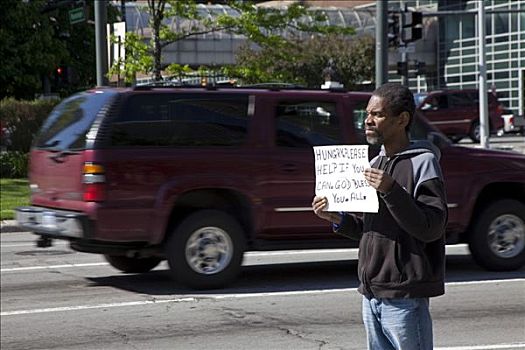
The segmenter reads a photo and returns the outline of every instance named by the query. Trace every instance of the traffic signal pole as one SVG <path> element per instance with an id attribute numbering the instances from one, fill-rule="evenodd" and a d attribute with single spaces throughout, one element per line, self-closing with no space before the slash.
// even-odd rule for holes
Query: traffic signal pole
<path id="1" fill-rule="evenodd" d="M 106 75 L 108 70 L 107 45 L 107 35 L 106 31 L 107 21 L 107 6 L 106 1 L 94 1 L 95 28 L 96 60 L 96 70 L 97 86 L 107 86 L 107 79 Z"/>
<path id="2" fill-rule="evenodd" d="M 402 12 L 400 17 L 399 36 L 399 47 L 401 51 L 401 74 L 402 81 L 401 82 L 403 86 L 408 87 L 409 83 L 408 76 L 408 71 L 407 48 L 407 44 L 404 38 L 404 28 L 406 24 L 406 17 Z M 405 5 L 405 11 L 407 11 L 406 4 Z"/>
<path id="3" fill-rule="evenodd" d="M 487 87 L 486 64 L 485 22 L 485 14 L 484 1 L 478 1 L 478 34 L 479 56 L 479 101 L 480 123 L 480 144 L 482 148 L 489 148 L 489 135 L 488 110 L 488 94 Z"/>
<path id="4" fill-rule="evenodd" d="M 376 0 L 376 52 L 375 56 L 376 64 L 375 73 L 376 79 L 376 88 L 388 82 L 388 21 L 388 0 Z"/>
<path id="5" fill-rule="evenodd" d="M 425 12 L 422 16 L 426 17 L 456 16 L 469 15 L 477 15 L 477 20 L 479 55 L 479 81 L 479 114 L 480 136 L 480 146 L 483 148 L 490 148 L 489 140 L 488 101 L 487 76 L 486 51 L 485 14 L 495 14 L 524 13 L 525 10 L 521 9 L 515 9 L 495 10 L 485 11 L 484 1 L 478 1 L 478 6 L 477 10 L 449 11 Z"/>

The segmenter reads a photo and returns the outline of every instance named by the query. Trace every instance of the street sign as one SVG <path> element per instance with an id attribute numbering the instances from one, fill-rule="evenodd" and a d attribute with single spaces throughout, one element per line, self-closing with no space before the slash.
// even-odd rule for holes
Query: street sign
<path id="1" fill-rule="evenodd" d="M 78 8 L 76 8 L 69 11 L 69 16 L 70 24 L 81 23 L 79 22 L 84 22 L 86 18 L 85 19 L 85 15 L 84 8 L 82 7 Z"/>

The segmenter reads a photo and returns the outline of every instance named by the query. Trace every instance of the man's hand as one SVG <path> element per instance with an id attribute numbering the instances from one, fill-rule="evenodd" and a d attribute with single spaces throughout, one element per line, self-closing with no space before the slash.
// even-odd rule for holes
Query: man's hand
<path id="1" fill-rule="evenodd" d="M 315 214 L 319 217 L 325 220 L 329 221 L 333 223 L 340 224 L 341 220 L 341 215 L 338 213 L 328 212 L 324 211 L 328 205 L 328 201 L 326 197 L 315 196 L 312 202 L 312 207 Z"/>
<path id="2" fill-rule="evenodd" d="M 390 192 L 393 186 L 395 180 L 387 173 L 382 170 L 374 168 L 367 168 L 364 173 L 365 178 L 370 185 L 378 191 L 384 194 Z"/>

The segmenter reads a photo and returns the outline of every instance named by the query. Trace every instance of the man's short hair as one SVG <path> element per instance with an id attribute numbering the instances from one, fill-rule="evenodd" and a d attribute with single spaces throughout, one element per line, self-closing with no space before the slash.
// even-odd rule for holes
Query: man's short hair
<path id="1" fill-rule="evenodd" d="M 410 118 L 406 128 L 407 133 L 410 129 L 415 111 L 415 106 L 414 97 L 411 91 L 406 87 L 400 84 L 394 83 L 387 83 L 377 88 L 372 94 L 382 99 L 385 104 L 385 107 L 389 116 L 397 117 L 403 112 L 408 112 Z"/>

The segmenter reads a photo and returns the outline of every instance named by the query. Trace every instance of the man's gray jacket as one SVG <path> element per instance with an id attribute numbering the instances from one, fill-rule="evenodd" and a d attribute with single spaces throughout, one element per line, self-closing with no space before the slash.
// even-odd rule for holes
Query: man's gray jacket
<path id="1" fill-rule="evenodd" d="M 360 240 L 359 250 L 358 274 L 360 281 L 359 292 L 370 297 L 383 298 L 413 298 L 439 296 L 444 293 L 445 247 L 445 229 L 448 215 L 446 198 L 441 170 L 439 164 L 439 151 L 429 142 L 423 141 L 412 144 L 406 149 L 389 158 L 385 155 L 384 150 L 370 162 L 372 167 L 384 170 L 393 177 L 395 181 L 391 191 L 385 194 L 379 194 L 379 213 L 365 213 L 362 217 L 354 214 L 344 213 L 341 225 L 334 225 L 335 232 L 351 238 Z"/>

